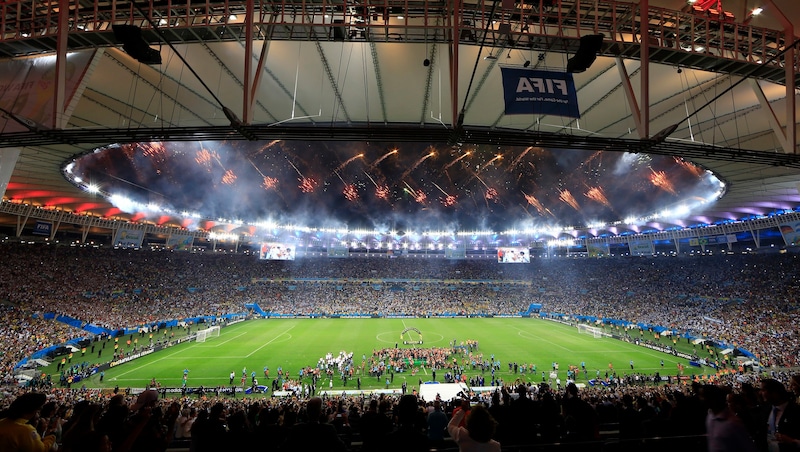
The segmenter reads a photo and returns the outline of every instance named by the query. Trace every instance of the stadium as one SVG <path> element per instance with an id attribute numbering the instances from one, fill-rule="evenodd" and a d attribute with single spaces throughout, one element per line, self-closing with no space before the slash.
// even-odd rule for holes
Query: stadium
<path id="1" fill-rule="evenodd" d="M 464 2 L 63 2 L 3 2 L 0 110 L 0 254 L 5 268 L 0 290 L 3 395 L 0 401 L 0 449 L 20 450 L 15 422 L 30 414 L 34 440 L 74 450 L 225 450 L 234 447 L 377 449 L 461 449 L 482 412 L 494 417 L 492 437 L 506 450 L 661 449 L 723 450 L 727 440 L 751 451 L 800 445 L 800 427 L 772 407 L 792 413 L 799 393 L 796 286 L 800 207 L 796 127 L 797 5 L 789 0 L 605 1 L 555 0 Z M 430 424 L 439 405 L 451 421 L 470 409 L 467 426 Z M 302 434 L 319 416 L 327 436 Z M 731 430 L 711 430 L 709 419 L 727 423 Z"/>

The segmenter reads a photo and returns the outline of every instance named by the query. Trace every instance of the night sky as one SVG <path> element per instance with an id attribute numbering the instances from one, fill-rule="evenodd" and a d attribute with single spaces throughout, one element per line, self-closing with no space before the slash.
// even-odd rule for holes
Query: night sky
<path id="1" fill-rule="evenodd" d="M 642 216 L 708 195 L 719 188 L 717 178 L 698 167 L 670 157 L 528 147 L 464 146 L 459 148 L 419 143 L 388 143 L 297 141 L 254 142 L 234 141 L 226 142 L 185 142 L 139 143 L 108 147 L 79 159 L 71 172 L 88 182 L 99 185 L 102 194 L 123 195 L 140 203 L 167 206 L 176 211 L 196 212 L 207 218 L 239 219 L 248 222 L 267 220 L 316 227 L 345 225 L 351 228 L 428 228 L 440 230 L 504 230 L 520 224 L 583 227 L 592 222 L 612 222 L 632 216 Z"/>

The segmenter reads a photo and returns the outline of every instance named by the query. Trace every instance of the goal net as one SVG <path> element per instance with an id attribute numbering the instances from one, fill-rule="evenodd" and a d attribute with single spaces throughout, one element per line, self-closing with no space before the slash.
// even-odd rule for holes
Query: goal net
<path id="1" fill-rule="evenodd" d="M 592 334 L 594 338 L 599 338 L 603 337 L 603 333 L 601 329 L 590 325 L 579 324 L 577 327 L 579 334 Z"/>
<path id="2" fill-rule="evenodd" d="M 205 342 L 207 338 L 212 337 L 218 337 L 220 333 L 220 326 L 213 326 L 203 330 L 198 331 L 196 335 L 196 342 Z"/>

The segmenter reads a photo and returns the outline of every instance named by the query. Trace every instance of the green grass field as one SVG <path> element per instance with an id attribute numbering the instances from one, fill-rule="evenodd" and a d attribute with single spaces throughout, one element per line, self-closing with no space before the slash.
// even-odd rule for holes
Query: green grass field
<path id="1" fill-rule="evenodd" d="M 520 378 L 525 381 L 541 382 L 541 372 L 546 371 L 548 378 L 554 361 L 559 363 L 559 377 L 564 382 L 568 367 L 585 361 L 589 379 L 594 378 L 598 369 L 603 377 L 611 362 L 619 377 L 633 372 L 649 374 L 659 371 L 663 375 L 676 375 L 678 362 L 685 366 L 685 375 L 714 373 L 714 369 L 690 367 L 687 360 L 611 338 L 595 338 L 590 334 L 579 334 L 575 327 L 533 318 L 456 318 L 452 319 L 284 319 L 254 320 L 238 323 L 222 329 L 220 336 L 211 338 L 203 343 L 189 342 L 171 347 L 107 370 L 102 384 L 96 375 L 83 382 L 88 387 L 124 387 L 144 388 L 153 377 L 166 387 L 180 387 L 184 369 L 189 369 L 187 386 L 228 386 L 230 372 L 235 371 L 237 386 L 243 367 L 247 367 L 248 381 L 251 370 L 255 370 L 260 384 L 269 385 L 279 365 L 295 379 L 301 367 L 314 366 L 326 353 L 353 352 L 356 365 L 360 364 L 362 355 L 370 357 L 375 349 L 405 347 L 400 336 L 404 329 L 414 327 L 422 333 L 423 347 L 448 347 L 453 340 L 460 343 L 469 339 L 479 341 L 479 351 L 486 359 L 493 354 L 503 364 L 497 375 L 508 385 Z M 409 373 L 396 373 L 392 386 L 399 388 L 405 378 L 411 388 L 431 378 L 429 369 L 423 369 L 413 376 Z M 513 362 L 537 365 L 536 375 L 509 372 L 507 363 Z M 385 381 L 362 375 L 363 388 L 385 388 Z M 334 389 L 343 389 L 340 378 L 334 378 Z M 269 365 L 270 380 L 264 379 L 263 369 Z M 405 339 L 417 340 L 416 333 L 408 332 Z M 672 345 L 672 339 L 663 339 L 663 345 Z M 441 382 L 444 371 L 439 371 L 436 378 Z M 588 379 L 580 372 L 578 382 Z M 44 371 L 56 373 L 54 365 Z M 635 365 L 634 372 L 629 368 L 631 359 Z M 480 372 L 468 370 L 467 377 Z M 692 347 L 683 340 L 681 347 Z M 486 372 L 486 382 L 490 382 L 490 373 Z M 348 389 L 354 389 L 355 384 L 351 382 Z"/>

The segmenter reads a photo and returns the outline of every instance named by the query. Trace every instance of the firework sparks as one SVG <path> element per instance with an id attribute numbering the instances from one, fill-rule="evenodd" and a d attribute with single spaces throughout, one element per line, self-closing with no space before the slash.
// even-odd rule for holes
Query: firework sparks
<path id="1" fill-rule="evenodd" d="M 375 195 L 377 198 L 382 199 L 388 201 L 389 199 L 390 190 L 388 186 L 384 185 L 380 185 L 382 186 L 376 186 L 376 190 Z"/>
<path id="2" fill-rule="evenodd" d="M 226 170 L 221 179 L 222 183 L 226 185 L 230 185 L 234 184 L 237 178 L 237 177 L 233 171 L 234 170 Z"/>
<path id="3" fill-rule="evenodd" d="M 488 186 L 486 192 L 485 190 L 484 198 L 488 201 L 492 201 L 496 203 L 498 202 L 498 193 L 496 189 L 489 187 Z"/>
<path id="4" fill-rule="evenodd" d="M 379 186 L 369 173 L 368 174 L 365 170 L 364 173 L 374 185 L 376 189 L 376 197 L 384 200 L 388 201 L 390 191 L 388 186 L 384 185 Z"/>
<path id="5" fill-rule="evenodd" d="M 567 190 L 559 190 L 559 199 L 564 202 L 577 211 L 580 211 L 580 206 L 577 201 L 571 193 Z"/>
<path id="6" fill-rule="evenodd" d="M 478 173 L 482 172 L 485 169 L 496 161 L 503 158 L 502 155 L 503 154 L 499 154 L 497 155 L 482 166 L 479 168 Z"/>
<path id="7" fill-rule="evenodd" d="M 437 184 L 434 182 L 432 182 L 433 185 L 446 196 L 448 196 L 450 195 Z"/>
<path id="8" fill-rule="evenodd" d="M 373 162 L 369 167 L 369 169 L 373 169 L 374 168 L 384 160 L 390 156 L 399 152 L 397 149 L 395 149 L 385 154 Z"/>
<path id="9" fill-rule="evenodd" d="M 287 158 L 287 161 L 293 169 L 297 172 L 301 179 L 305 179 L 305 177 L 295 165 Z"/>
<path id="10" fill-rule="evenodd" d="M 533 148 L 535 147 L 531 146 L 525 149 L 518 157 L 513 160 L 511 164 L 507 170 L 508 172 L 512 171 L 514 167 L 516 167 L 519 163 Z"/>
<path id="11" fill-rule="evenodd" d="M 219 161 L 219 155 L 214 151 L 210 151 L 204 148 L 196 153 L 195 161 L 198 165 L 206 167 L 209 171 L 214 160 Z"/>
<path id="12" fill-rule="evenodd" d="M 457 158 L 448 164 L 443 168 L 443 170 L 447 170 L 448 169 L 461 160 L 470 155 L 471 155 L 471 151 L 467 151 L 462 155 Z"/>
<path id="13" fill-rule="evenodd" d="M 310 193 L 314 192 L 317 186 L 317 181 L 311 178 L 301 177 L 297 179 L 300 183 L 299 182 L 298 188 L 304 193 Z"/>
<path id="14" fill-rule="evenodd" d="M 472 173 L 473 177 L 479 181 L 480 181 L 483 186 L 488 189 L 489 187 L 486 183 L 477 173 Z"/>
<path id="15" fill-rule="evenodd" d="M 404 182 L 406 186 L 403 190 L 411 195 L 415 201 L 419 203 L 424 205 L 427 200 L 427 196 L 424 192 L 420 190 L 418 191 L 413 189 L 409 184 Z"/>
<path id="16" fill-rule="evenodd" d="M 696 165 L 681 158 L 677 157 L 673 157 L 675 162 L 697 177 L 701 177 L 704 171 L 702 168 Z"/>
<path id="17" fill-rule="evenodd" d="M 523 194 L 527 202 L 535 208 L 540 215 L 543 215 L 548 212 L 548 211 L 538 199 L 532 195 L 527 194 L 523 190 Z"/>
<path id="18" fill-rule="evenodd" d="M 265 190 L 268 190 L 275 189 L 278 183 L 278 179 L 271 177 L 265 176 L 261 185 Z"/>
<path id="19" fill-rule="evenodd" d="M 411 168 L 404 172 L 400 178 L 401 180 L 404 179 L 413 171 L 427 159 L 436 155 L 435 152 L 431 151 L 431 152 L 427 154 L 415 162 L 411 167 Z"/>
<path id="20" fill-rule="evenodd" d="M 605 195 L 601 187 L 591 187 L 585 194 L 586 197 L 603 205 L 611 209 L 611 204 Z"/>
<path id="21" fill-rule="evenodd" d="M 283 140 L 273 140 L 262 147 L 256 151 L 255 155 L 262 153 L 276 144 L 282 141 Z"/>
<path id="22" fill-rule="evenodd" d="M 357 201 L 359 197 L 356 186 L 353 184 L 346 184 L 343 190 L 343 194 L 347 200 L 352 202 Z"/>
<path id="23" fill-rule="evenodd" d="M 434 182 L 431 183 L 445 196 L 442 198 L 440 198 L 442 204 L 446 207 L 450 207 L 454 206 L 457 202 L 457 197 L 453 196 L 448 193 L 437 184 Z"/>
<path id="24" fill-rule="evenodd" d="M 146 157 L 153 159 L 160 158 L 158 159 L 163 160 L 166 154 L 166 150 L 163 144 L 159 142 L 153 142 L 140 145 L 142 150 L 142 154 Z"/>
<path id="25" fill-rule="evenodd" d="M 340 165 L 333 172 L 337 173 L 342 169 L 348 165 L 350 163 L 356 160 L 356 159 L 363 158 L 363 153 L 350 158 Z"/>
<path id="26" fill-rule="evenodd" d="M 655 171 L 651 169 L 651 173 L 650 180 L 653 185 L 663 190 L 668 192 L 673 195 L 678 195 L 672 183 L 669 179 L 664 171 Z"/>

